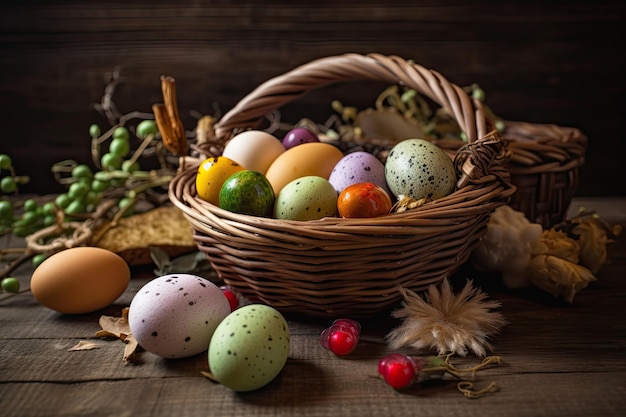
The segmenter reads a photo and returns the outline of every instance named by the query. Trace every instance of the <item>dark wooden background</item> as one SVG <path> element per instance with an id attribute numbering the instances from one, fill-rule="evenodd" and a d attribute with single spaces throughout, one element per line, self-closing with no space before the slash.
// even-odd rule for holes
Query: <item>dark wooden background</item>
<path id="1" fill-rule="evenodd" d="M 153 103 L 161 101 L 159 75 L 168 73 L 177 79 L 180 107 L 187 129 L 194 127 L 194 114 L 214 114 L 217 103 L 224 113 L 254 87 L 269 78 L 315 58 L 348 52 L 396 54 L 442 72 L 449 80 L 463 86 L 476 82 L 486 90 L 489 104 L 506 119 L 577 127 L 589 136 L 590 144 L 577 196 L 625 195 L 623 139 L 624 61 L 624 8 L 621 1 L 573 1 L 569 2 L 521 1 L 416 1 L 380 0 L 295 2 L 291 1 L 94 1 L 74 0 L 57 1 L 7 0 L 0 10 L 0 153 L 10 153 L 19 172 L 34 179 L 24 191 L 43 193 L 60 191 L 49 172 L 53 163 L 69 158 L 89 163 L 89 124 L 106 122 L 92 106 L 99 101 L 113 71 L 119 71 L 121 78 L 114 99 L 121 112 L 149 111 Z M 345 88 L 312 97 L 286 111 L 285 117 L 309 117 L 322 121 L 330 114 L 329 99 L 336 97 L 351 105 L 369 106 L 381 86 Z"/>

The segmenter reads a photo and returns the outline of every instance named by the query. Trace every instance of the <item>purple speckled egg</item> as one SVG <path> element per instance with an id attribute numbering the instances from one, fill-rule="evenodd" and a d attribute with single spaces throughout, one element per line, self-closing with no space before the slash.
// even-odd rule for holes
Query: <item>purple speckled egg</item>
<path id="1" fill-rule="evenodd" d="M 301 128 L 294 128 L 287 132 L 282 141 L 282 144 L 285 149 L 289 149 L 300 144 L 314 142 L 319 142 L 318 136 L 309 129 L 299 127 Z"/>
<path id="2" fill-rule="evenodd" d="M 370 182 L 381 186 L 391 196 L 385 177 L 385 168 L 383 163 L 372 154 L 364 151 L 358 151 L 346 154 L 334 167 L 329 177 L 329 181 L 338 193 L 350 185 L 358 183 Z"/>
<path id="3" fill-rule="evenodd" d="M 131 332 L 142 348 L 158 356 L 166 358 L 181 358 L 195 355 L 207 350 L 212 336 L 219 323 L 230 313 L 230 304 L 220 288 L 211 282 L 199 276 L 181 273 L 165 275 L 151 280 L 140 289 L 132 299 L 129 309 L 128 320 Z"/>

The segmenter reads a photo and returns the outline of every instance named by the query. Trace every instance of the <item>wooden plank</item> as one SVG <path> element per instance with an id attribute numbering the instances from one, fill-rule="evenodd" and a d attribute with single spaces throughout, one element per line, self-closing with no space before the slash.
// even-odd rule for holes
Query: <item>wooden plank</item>
<path id="1" fill-rule="evenodd" d="M 482 416 L 487 415 L 536 417 L 621 416 L 626 406 L 623 394 L 626 372 L 596 373 L 559 372 L 555 373 L 521 374 L 487 377 L 475 385 L 496 382 L 501 390 L 474 401 L 466 399 L 457 391 L 455 381 L 450 380 L 413 388 L 405 392 L 392 391 L 376 378 L 359 379 L 361 374 L 347 372 L 340 381 L 332 379 L 321 369 L 316 376 L 308 368 L 307 379 L 286 370 L 265 389 L 255 392 L 236 394 L 205 379 L 182 377 L 87 381 L 69 384 L 35 382 L 0 385 L 3 413 L 6 417 L 27 416 L 65 416 L 69 415 L 100 416 L 169 416 L 176 415 L 195 416 L 208 415 L 253 416 L 298 415 L 319 417 L 339 414 L 346 417 L 363 416 L 441 415 L 458 416 Z M 542 387 L 555 387 L 549 391 Z"/>

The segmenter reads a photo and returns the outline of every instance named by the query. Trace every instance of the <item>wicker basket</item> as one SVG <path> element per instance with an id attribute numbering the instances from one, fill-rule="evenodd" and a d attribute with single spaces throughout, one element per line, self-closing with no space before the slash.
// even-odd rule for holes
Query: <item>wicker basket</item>
<path id="1" fill-rule="evenodd" d="M 511 181 L 518 189 L 512 197 L 510 205 L 514 208 L 525 213 L 529 220 L 540 224 L 547 229 L 565 220 L 573 196 L 579 181 L 579 169 L 584 163 L 587 142 L 587 138 L 578 128 L 562 127 L 551 124 L 537 124 L 507 121 L 502 135 L 512 155 L 506 166 L 511 175 Z"/>
<path id="2" fill-rule="evenodd" d="M 191 226 L 199 249 L 205 253 L 221 279 L 250 300 L 267 304 L 283 312 L 322 317 L 370 317 L 390 309 L 400 301 L 399 287 L 420 291 L 450 275 L 466 261 L 484 233 L 491 211 L 507 202 L 515 189 L 504 166 L 509 153 L 491 126 L 480 103 L 470 99 L 462 89 L 448 82 L 440 74 L 399 58 L 379 55 L 346 54 L 313 61 L 263 83 L 243 99 L 214 126 L 216 142 L 213 149 L 223 149 L 223 144 L 239 131 L 257 126 L 266 114 L 316 88 L 339 82 L 366 80 L 407 85 L 428 97 L 453 115 L 468 136 L 468 144 L 457 151 L 455 163 L 459 180 L 457 190 L 448 196 L 411 210 L 371 219 L 350 219 L 332 218 L 303 222 L 272 219 L 237 214 L 223 210 L 196 197 L 195 188 L 196 162 L 182 167 L 170 186 L 169 199 L 183 211 Z"/>

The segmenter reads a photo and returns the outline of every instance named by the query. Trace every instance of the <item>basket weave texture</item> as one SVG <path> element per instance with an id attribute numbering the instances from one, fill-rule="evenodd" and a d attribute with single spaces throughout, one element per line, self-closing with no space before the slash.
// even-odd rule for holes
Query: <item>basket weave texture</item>
<path id="1" fill-rule="evenodd" d="M 515 121 L 506 121 L 502 137 L 511 153 L 511 159 L 505 164 L 511 175 L 511 181 L 518 189 L 511 199 L 510 206 L 525 213 L 528 220 L 541 224 L 546 230 L 565 220 L 571 201 L 579 182 L 579 168 L 584 164 L 588 138 L 577 128 L 563 127 L 552 124 L 537 124 Z"/>
<path id="2" fill-rule="evenodd" d="M 420 291 L 452 274 L 466 261 L 486 230 L 490 213 L 496 208 L 507 203 L 515 190 L 504 164 L 510 155 L 479 102 L 472 99 L 459 87 L 449 82 L 441 74 L 395 56 L 347 54 L 315 60 L 265 82 L 245 97 L 214 126 L 215 140 L 211 149 L 219 153 L 227 140 L 240 131 L 257 127 L 265 115 L 316 88 L 339 82 L 367 80 L 406 85 L 425 95 L 453 115 L 468 137 L 468 143 L 457 151 L 454 161 L 458 178 L 457 190 L 448 196 L 407 211 L 369 219 L 327 218 L 305 222 L 256 217 L 229 212 L 196 197 L 195 178 L 199 162 L 203 157 L 216 156 L 210 152 L 188 164 L 183 165 L 170 185 L 169 196 L 174 205 L 181 209 L 189 222 L 199 249 L 205 253 L 221 279 L 250 300 L 267 304 L 283 312 L 322 317 L 370 317 L 390 309 L 401 300 L 400 287 Z"/>

